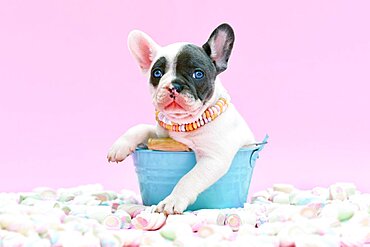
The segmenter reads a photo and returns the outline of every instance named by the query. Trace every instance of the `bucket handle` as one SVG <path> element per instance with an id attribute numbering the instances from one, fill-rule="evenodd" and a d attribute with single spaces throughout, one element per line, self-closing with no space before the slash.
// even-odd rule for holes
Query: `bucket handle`
<path id="1" fill-rule="evenodd" d="M 253 145 L 257 145 L 257 148 L 253 150 L 249 161 L 249 164 L 251 168 L 254 168 L 256 160 L 259 158 L 259 153 L 264 147 L 268 142 L 267 141 L 269 137 L 266 133 L 266 135 L 261 143 L 257 143 Z"/>

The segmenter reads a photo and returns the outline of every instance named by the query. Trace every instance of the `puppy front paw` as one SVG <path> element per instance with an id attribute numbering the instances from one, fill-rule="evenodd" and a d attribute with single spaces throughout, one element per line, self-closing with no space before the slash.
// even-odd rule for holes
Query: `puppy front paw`
<path id="1" fill-rule="evenodd" d="M 124 139 L 119 139 L 113 144 L 109 151 L 107 156 L 108 162 L 117 162 L 117 163 L 122 161 L 134 151 L 135 149 L 136 148 L 131 145 L 130 145 L 129 141 L 128 141 Z"/>
<path id="2" fill-rule="evenodd" d="M 189 204 L 189 200 L 188 200 L 184 197 L 173 195 L 171 194 L 168 196 L 162 201 L 158 204 L 155 211 L 160 213 L 164 212 L 163 213 L 167 215 L 176 214 L 181 214 L 187 208 Z"/>

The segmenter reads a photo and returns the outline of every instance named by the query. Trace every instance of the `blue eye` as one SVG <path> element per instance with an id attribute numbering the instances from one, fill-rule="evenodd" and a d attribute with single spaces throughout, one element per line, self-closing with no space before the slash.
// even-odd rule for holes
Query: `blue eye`
<path id="1" fill-rule="evenodd" d="M 163 75 L 161 70 L 159 69 L 155 69 L 152 73 L 154 78 L 161 78 Z"/>
<path id="2" fill-rule="evenodd" d="M 204 76 L 204 72 L 200 70 L 195 70 L 193 74 L 193 78 L 198 79 L 202 79 Z"/>

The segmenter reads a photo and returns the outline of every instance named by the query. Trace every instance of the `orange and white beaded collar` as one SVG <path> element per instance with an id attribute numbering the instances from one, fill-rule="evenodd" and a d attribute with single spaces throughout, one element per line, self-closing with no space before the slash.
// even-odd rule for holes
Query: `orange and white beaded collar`
<path id="1" fill-rule="evenodd" d="M 202 115 L 198 120 L 191 123 L 183 124 L 181 124 L 175 123 L 167 119 L 165 115 L 162 112 L 156 111 L 156 120 L 160 126 L 161 126 L 169 131 L 182 132 L 188 132 L 193 131 L 201 127 L 210 122 L 211 122 L 224 112 L 227 108 L 228 107 L 228 103 L 226 99 L 224 98 L 219 98 L 219 99 L 216 103 L 216 104 L 206 109 Z"/>

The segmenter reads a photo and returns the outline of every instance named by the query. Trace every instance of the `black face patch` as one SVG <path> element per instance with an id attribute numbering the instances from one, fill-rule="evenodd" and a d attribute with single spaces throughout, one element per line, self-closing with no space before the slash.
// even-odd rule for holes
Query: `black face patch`
<path id="1" fill-rule="evenodd" d="M 150 82 L 155 88 L 158 85 L 161 78 L 155 77 L 153 74 L 154 71 L 156 70 L 160 70 L 162 73 L 163 76 L 166 72 L 166 67 L 167 61 L 165 57 L 160 57 L 153 65 L 151 71 Z"/>
<path id="2" fill-rule="evenodd" d="M 206 54 L 205 50 L 198 46 L 189 44 L 184 46 L 179 52 L 176 59 L 176 79 L 172 82 L 175 82 L 183 86 L 185 91 L 189 92 L 194 95 L 195 99 L 200 99 L 204 103 L 211 97 L 214 91 L 214 83 L 217 73 L 216 68 L 213 63 L 209 56 Z M 194 78 L 194 72 L 199 70 L 203 72 L 204 76 L 200 79 Z"/>

